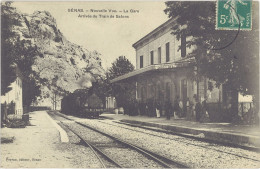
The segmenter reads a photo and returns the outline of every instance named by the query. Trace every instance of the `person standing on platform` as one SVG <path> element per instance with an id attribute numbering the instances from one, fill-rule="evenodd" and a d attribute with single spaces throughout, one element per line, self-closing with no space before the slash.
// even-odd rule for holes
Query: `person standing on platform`
<path id="1" fill-rule="evenodd" d="M 175 100 L 174 101 L 173 112 L 174 110 L 174 118 L 177 119 L 179 118 L 179 109 L 180 111 L 179 104 L 179 96 L 176 96 Z"/>
<path id="2" fill-rule="evenodd" d="M 208 122 L 211 121 L 209 119 L 208 108 L 207 103 L 207 99 L 205 99 L 202 103 L 202 109 L 201 113 L 203 113 L 201 115 L 200 122 L 205 122 L 203 123 Z"/>
<path id="3" fill-rule="evenodd" d="M 178 101 L 179 105 L 179 117 L 183 117 L 184 115 L 184 108 L 182 100 L 179 99 Z"/>
<path id="4" fill-rule="evenodd" d="M 138 112 L 139 117 L 141 114 L 141 102 L 139 100 L 137 103 L 138 108 L 137 106 Z"/>
<path id="5" fill-rule="evenodd" d="M 159 101 L 156 101 L 156 114 L 157 118 L 160 118 L 160 114 L 161 106 Z"/>
<path id="6" fill-rule="evenodd" d="M 196 114 L 196 121 L 200 122 L 198 121 L 200 121 L 202 108 L 201 104 L 198 99 L 197 97 L 196 102 L 195 110 Z"/>
<path id="7" fill-rule="evenodd" d="M 189 99 L 190 98 L 187 98 L 186 105 L 186 115 L 188 120 L 190 120 L 192 115 L 191 108 L 191 103 Z"/>
<path id="8" fill-rule="evenodd" d="M 167 100 L 165 107 L 166 105 L 165 109 L 166 107 L 166 119 L 169 120 L 170 120 L 170 116 L 172 111 L 172 106 L 170 100 Z"/>
<path id="9" fill-rule="evenodd" d="M 196 120 L 196 110 L 195 112 L 196 100 L 197 96 L 195 93 L 194 95 L 191 102 L 192 102 L 192 119 L 195 120 Z"/>
<path id="10" fill-rule="evenodd" d="M 146 101 L 145 106 L 145 116 L 148 116 L 148 112 L 149 114 L 148 109 L 148 103 Z"/>

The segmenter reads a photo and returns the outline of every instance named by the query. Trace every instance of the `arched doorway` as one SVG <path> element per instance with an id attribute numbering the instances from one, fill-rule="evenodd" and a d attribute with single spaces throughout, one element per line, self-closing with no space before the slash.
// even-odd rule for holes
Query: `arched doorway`
<path id="1" fill-rule="evenodd" d="M 166 85 L 166 100 L 169 101 L 170 101 L 171 97 L 171 87 L 170 82 L 167 82 Z"/>
<path id="2" fill-rule="evenodd" d="M 176 86 L 172 81 L 171 86 L 171 99 L 172 103 L 173 103 L 177 95 L 177 90 Z"/>
<path id="3" fill-rule="evenodd" d="M 146 87 L 144 85 L 141 89 L 141 98 L 142 102 L 144 102 L 146 98 Z"/>
<path id="4" fill-rule="evenodd" d="M 160 99 L 160 93 L 161 87 L 159 82 L 156 87 L 156 97 L 155 95 L 157 101 L 158 100 Z"/>

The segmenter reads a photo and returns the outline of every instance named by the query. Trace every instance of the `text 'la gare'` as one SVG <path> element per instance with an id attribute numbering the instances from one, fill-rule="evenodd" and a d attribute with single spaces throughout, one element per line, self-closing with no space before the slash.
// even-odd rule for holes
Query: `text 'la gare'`
<path id="1" fill-rule="evenodd" d="M 110 13 L 115 13 L 119 12 L 128 13 L 139 13 L 139 10 L 131 9 L 130 10 L 128 9 L 119 10 L 118 12 L 118 10 L 110 9 L 89 9 L 91 10 L 86 10 L 85 12 L 89 12 L 100 13 L 100 12 L 105 13 L 109 12 Z M 84 11 L 84 9 L 69 8 L 68 11 L 69 12 L 84 12 Z"/>
<path id="2" fill-rule="evenodd" d="M 131 10 L 123 10 L 124 13 L 130 13 L 128 12 L 133 13 L 139 13 L 139 10 L 129 9 Z"/>

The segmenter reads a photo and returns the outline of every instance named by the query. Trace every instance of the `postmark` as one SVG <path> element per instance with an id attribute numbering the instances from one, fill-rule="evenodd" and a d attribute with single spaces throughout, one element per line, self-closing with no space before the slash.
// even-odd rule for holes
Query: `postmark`
<path id="1" fill-rule="evenodd" d="M 252 30 L 252 0 L 217 0 L 216 20 L 216 29 L 219 30 Z"/>

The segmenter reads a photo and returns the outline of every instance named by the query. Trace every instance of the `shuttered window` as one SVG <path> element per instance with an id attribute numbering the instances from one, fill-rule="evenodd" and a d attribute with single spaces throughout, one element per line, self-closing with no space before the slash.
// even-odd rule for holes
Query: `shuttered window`
<path id="1" fill-rule="evenodd" d="M 161 63 L 161 47 L 159 47 L 158 50 L 158 63 Z"/>
<path id="2" fill-rule="evenodd" d="M 140 68 L 143 68 L 143 56 L 140 56 Z"/>
<path id="3" fill-rule="evenodd" d="M 170 47 L 169 43 L 170 42 L 166 43 L 166 62 L 169 62 L 170 60 Z"/>
<path id="4" fill-rule="evenodd" d="M 155 64 L 154 63 L 154 52 L 152 50 L 150 53 L 150 57 L 151 65 Z"/>

